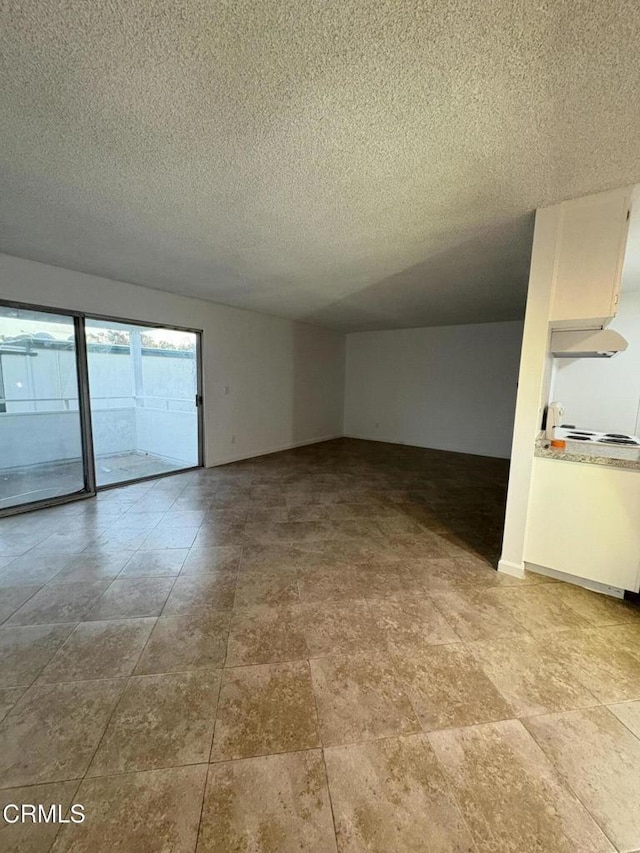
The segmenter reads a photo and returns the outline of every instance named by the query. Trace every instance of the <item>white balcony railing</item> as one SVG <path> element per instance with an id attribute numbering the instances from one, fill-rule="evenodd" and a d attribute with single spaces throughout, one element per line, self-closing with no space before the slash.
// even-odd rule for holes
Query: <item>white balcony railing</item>
<path id="1" fill-rule="evenodd" d="M 137 407 L 167 411 L 178 411 L 187 412 L 195 409 L 195 398 L 179 398 L 144 395 L 136 396 L 131 395 L 127 396 L 91 396 L 92 408 L 101 409 L 108 409 Z M 78 410 L 78 397 L 63 397 L 11 398 L 0 397 L 0 414 L 25 414 L 26 412 L 43 413 Z M 6 412 L 7 405 L 24 405 L 29 404 L 34 408 Z M 57 403 L 62 404 L 57 407 L 45 408 L 36 408 L 43 403 Z M 104 405 L 105 401 L 109 405 Z"/>
<path id="2" fill-rule="evenodd" d="M 198 431 L 195 401 L 182 398 L 132 397 L 94 397 L 92 409 L 92 429 L 95 452 L 99 457 L 134 452 L 148 453 L 183 463 L 187 466 L 198 464 Z M 0 471 L 19 467 L 74 459 L 81 457 L 81 432 L 77 398 L 69 397 L 50 398 L 0 398 Z M 43 407 L 2 412 L 2 403 L 6 399 L 6 403 Z"/>

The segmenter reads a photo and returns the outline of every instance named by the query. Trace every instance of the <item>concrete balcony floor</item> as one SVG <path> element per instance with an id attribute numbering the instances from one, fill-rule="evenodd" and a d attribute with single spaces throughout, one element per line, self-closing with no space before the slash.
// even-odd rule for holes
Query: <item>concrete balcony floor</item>
<path id="1" fill-rule="evenodd" d="M 83 486 L 83 469 L 81 460 L 70 460 L 16 468 L 0 473 L 0 509 L 22 504 L 56 497 L 82 490 Z M 150 454 L 135 452 L 127 452 L 122 454 L 96 457 L 96 476 L 98 487 L 119 483 L 180 470 L 189 466 L 179 463 L 174 463 Z"/>

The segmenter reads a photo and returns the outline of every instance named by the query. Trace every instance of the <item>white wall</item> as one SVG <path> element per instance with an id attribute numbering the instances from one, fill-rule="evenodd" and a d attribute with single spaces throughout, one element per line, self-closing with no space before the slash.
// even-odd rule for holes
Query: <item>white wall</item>
<path id="1" fill-rule="evenodd" d="M 155 455 L 188 466 L 197 465 L 197 416 L 195 412 L 166 411 L 143 407 L 133 409 L 135 416 L 135 447 L 138 451 Z"/>
<path id="2" fill-rule="evenodd" d="M 640 434 L 640 290 L 622 293 L 617 315 L 609 326 L 624 335 L 629 345 L 628 349 L 610 359 L 555 359 L 552 399 L 561 401 L 566 409 L 564 420 L 579 427 L 605 432 Z"/>
<path id="3" fill-rule="evenodd" d="M 486 324 L 358 333 L 348 334 L 345 403 L 345 434 L 355 437 L 461 452 L 507 458 L 510 454 L 523 323 L 506 322 Z"/>
<path id="4" fill-rule="evenodd" d="M 68 411 L 58 412 L 38 412 L 7 414 L 0 414 L 0 472 L 8 469 L 61 460 L 76 460 L 81 458 L 82 450 L 82 443 L 78 412 Z"/>
<path id="5" fill-rule="evenodd" d="M 205 449 L 207 466 L 333 437 L 342 434 L 344 388 L 344 335 L 329 330 L 166 293 L 0 254 L 0 299 L 96 314 L 110 317 L 186 327 L 203 330 L 203 361 L 205 408 Z"/>

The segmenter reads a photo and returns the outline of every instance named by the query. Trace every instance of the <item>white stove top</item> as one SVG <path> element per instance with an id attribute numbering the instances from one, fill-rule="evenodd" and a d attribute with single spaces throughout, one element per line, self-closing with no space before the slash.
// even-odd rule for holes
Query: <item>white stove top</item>
<path id="1" fill-rule="evenodd" d="M 554 428 L 554 438 L 561 439 L 579 444 L 594 444 L 617 447 L 640 447 L 640 440 L 636 436 L 619 433 L 605 433 L 577 428 L 571 428 L 564 426 Z"/>

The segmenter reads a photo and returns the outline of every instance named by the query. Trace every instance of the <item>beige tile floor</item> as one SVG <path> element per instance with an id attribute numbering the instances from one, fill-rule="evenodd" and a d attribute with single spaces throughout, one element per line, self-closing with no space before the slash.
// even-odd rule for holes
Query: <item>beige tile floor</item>
<path id="1" fill-rule="evenodd" d="M 1 851 L 221 851 L 357 851 L 449 853 L 586 853 L 640 850 L 640 611 L 631 605 L 537 576 L 518 581 L 493 571 L 500 541 L 507 469 L 503 461 L 343 439 L 247 462 L 111 490 L 95 499 L 0 521 L 0 803 L 84 804 L 86 823 L 1 826 Z"/>

